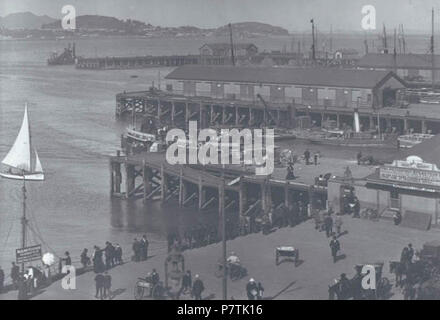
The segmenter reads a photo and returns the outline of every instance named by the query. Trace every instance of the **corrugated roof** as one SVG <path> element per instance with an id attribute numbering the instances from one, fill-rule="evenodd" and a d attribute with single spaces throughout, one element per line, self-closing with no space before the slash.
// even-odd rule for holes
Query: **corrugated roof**
<path id="1" fill-rule="evenodd" d="M 393 76 L 401 82 L 403 88 L 404 82 L 392 72 L 388 71 L 361 70 L 349 69 L 311 68 L 244 67 L 224 66 L 212 66 L 186 65 L 178 68 L 167 75 L 166 79 L 178 80 L 232 82 L 238 82 L 262 84 L 296 85 L 353 88 L 374 88 L 381 82 Z"/>
<path id="2" fill-rule="evenodd" d="M 406 69 L 432 69 L 432 59 L 430 54 L 396 54 L 396 67 Z M 361 58 L 358 62 L 358 67 L 373 68 L 394 68 L 394 55 L 392 54 L 368 53 Z M 435 55 L 435 68 L 440 70 L 440 55 Z"/>

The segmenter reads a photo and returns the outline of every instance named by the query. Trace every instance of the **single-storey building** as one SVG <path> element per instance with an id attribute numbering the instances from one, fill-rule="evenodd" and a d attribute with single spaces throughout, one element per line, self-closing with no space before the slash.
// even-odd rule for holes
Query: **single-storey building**
<path id="1" fill-rule="evenodd" d="M 380 71 L 349 69 L 273 67 L 247 67 L 186 65 L 175 69 L 165 77 L 173 87 L 173 91 L 179 92 L 186 96 L 198 96 L 225 99 L 248 100 L 253 101 L 257 99 L 257 94 L 261 95 L 266 101 L 276 103 L 289 103 L 302 104 L 308 106 L 344 107 L 348 108 L 363 107 L 375 108 L 394 104 L 398 98 L 398 91 L 404 89 L 406 84 L 402 79 L 392 72 L 388 71 Z"/>
<path id="2" fill-rule="evenodd" d="M 212 56 L 231 57 L 231 47 L 230 43 L 207 43 L 199 48 L 200 56 Z M 236 43 L 232 46 L 234 46 L 234 55 L 238 57 L 245 56 L 249 57 L 257 54 L 258 50 L 257 46 L 252 43 Z"/>

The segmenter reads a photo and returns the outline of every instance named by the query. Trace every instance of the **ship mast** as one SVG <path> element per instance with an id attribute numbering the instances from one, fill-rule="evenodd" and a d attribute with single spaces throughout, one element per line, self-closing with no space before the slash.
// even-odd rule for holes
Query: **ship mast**
<path id="1" fill-rule="evenodd" d="M 232 65 L 235 66 L 235 60 L 234 51 L 233 40 L 232 31 L 232 27 L 231 23 L 229 23 L 228 27 L 229 25 L 230 41 L 231 57 L 231 59 Z"/>
<path id="2" fill-rule="evenodd" d="M 432 29 L 431 40 L 431 56 L 432 68 L 431 72 L 432 78 L 432 90 L 434 90 L 435 86 L 435 61 L 434 50 L 435 52 L 434 45 L 434 8 L 432 8 L 432 18 L 431 25 Z"/>
<path id="3" fill-rule="evenodd" d="M 315 30 L 314 19 L 311 19 L 310 21 L 312 25 L 312 48 L 311 46 L 312 50 L 312 60 L 314 63 L 316 59 L 315 50 Z"/>

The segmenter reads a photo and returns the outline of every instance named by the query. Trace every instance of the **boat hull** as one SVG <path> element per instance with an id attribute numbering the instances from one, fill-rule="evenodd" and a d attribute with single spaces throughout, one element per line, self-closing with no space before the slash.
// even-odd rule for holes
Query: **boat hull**
<path id="1" fill-rule="evenodd" d="M 4 178 L 16 180 L 36 181 L 43 181 L 44 179 L 44 174 L 42 173 L 38 173 L 21 175 L 17 175 L 6 173 L 0 173 L 0 176 Z"/>
<path id="2" fill-rule="evenodd" d="M 347 147 L 369 147 L 392 148 L 397 148 L 391 142 L 387 141 L 376 141 L 372 140 L 368 141 L 354 140 L 356 139 L 350 140 L 342 140 L 320 139 L 315 139 L 311 138 L 306 140 L 313 144 L 328 145 L 340 146 Z"/>

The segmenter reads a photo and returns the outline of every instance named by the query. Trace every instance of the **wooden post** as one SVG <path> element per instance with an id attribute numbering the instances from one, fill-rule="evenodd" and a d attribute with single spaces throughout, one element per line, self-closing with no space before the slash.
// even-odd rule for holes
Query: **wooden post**
<path id="1" fill-rule="evenodd" d="M 403 123 L 404 131 L 404 133 L 405 135 L 408 131 L 408 120 L 409 119 L 405 118 L 403 120 L 404 125 Z"/>
<path id="2" fill-rule="evenodd" d="M 284 188 L 284 202 L 285 208 L 288 208 L 290 206 L 291 202 L 289 189 L 289 185 L 287 182 Z"/>
<path id="3" fill-rule="evenodd" d="M 422 120 L 421 123 L 421 133 L 424 134 L 427 132 L 426 120 Z"/>
<path id="4" fill-rule="evenodd" d="M 134 165 L 131 165 L 126 163 L 126 195 L 127 199 L 129 197 L 129 193 L 134 189 L 135 182 L 134 169 Z"/>
<path id="5" fill-rule="evenodd" d="M 199 173 L 198 180 L 198 206 L 199 210 L 201 210 L 205 201 L 204 191 L 205 193 L 205 191 L 203 187 L 203 183 L 201 175 Z"/>
<path id="6" fill-rule="evenodd" d="M 164 203 L 166 199 L 168 189 L 167 182 L 166 174 L 164 170 L 164 166 L 162 163 L 161 168 L 161 202 Z"/>
<path id="7" fill-rule="evenodd" d="M 225 202 L 225 181 L 223 177 L 219 187 L 219 215 L 221 219 L 218 223 L 221 225 L 222 245 L 222 251 L 223 273 L 223 279 L 222 286 L 223 300 L 227 300 L 227 284 L 226 251 L 227 251 L 226 244 L 226 224 L 225 205 L 224 200 Z"/>
<path id="8" fill-rule="evenodd" d="M 185 183 L 183 180 L 183 169 L 184 168 L 180 167 L 179 182 L 179 206 L 182 207 L 185 200 L 186 194 L 186 188 Z"/>
<path id="9" fill-rule="evenodd" d="M 143 200 L 145 204 L 147 200 L 147 196 L 151 193 L 151 183 L 150 179 L 151 175 L 151 171 L 146 165 L 146 163 L 144 159 L 143 162 L 143 177 L 144 189 L 144 193 Z"/>
<path id="10" fill-rule="evenodd" d="M 170 102 L 172 103 L 171 110 L 171 124 L 174 128 L 175 124 L 175 103 L 174 101 Z"/>
<path id="11" fill-rule="evenodd" d="M 122 180 L 121 169 L 121 165 L 118 161 L 115 165 L 115 189 L 114 191 L 119 194 L 121 193 L 121 184 Z"/>
<path id="12" fill-rule="evenodd" d="M 185 128 L 188 129 L 189 127 L 189 122 L 190 110 L 189 105 L 186 101 L 185 106 Z"/>
<path id="13" fill-rule="evenodd" d="M 235 125 L 238 126 L 239 124 L 239 108 L 237 105 L 235 108 Z"/>
<path id="14" fill-rule="evenodd" d="M 114 162 L 110 161 L 110 197 L 113 197 L 115 184 L 114 183 L 114 168 L 113 163 Z"/>
<path id="15" fill-rule="evenodd" d="M 240 178 L 239 189 L 239 214 L 240 218 L 245 212 L 247 208 L 246 209 L 247 201 L 247 191 L 245 183 Z"/>

